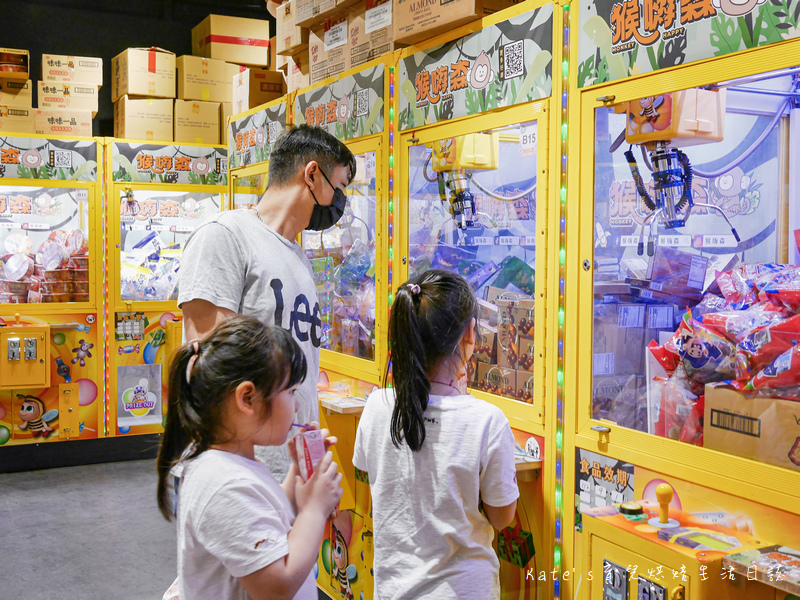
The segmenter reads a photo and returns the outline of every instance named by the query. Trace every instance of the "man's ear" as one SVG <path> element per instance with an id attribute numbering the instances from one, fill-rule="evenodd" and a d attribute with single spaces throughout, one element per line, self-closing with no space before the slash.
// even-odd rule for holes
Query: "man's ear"
<path id="1" fill-rule="evenodd" d="M 319 168 L 317 161 L 312 160 L 307 163 L 303 171 L 303 177 L 304 181 L 307 186 L 312 187 L 316 184 L 318 178 L 317 175 Z"/>

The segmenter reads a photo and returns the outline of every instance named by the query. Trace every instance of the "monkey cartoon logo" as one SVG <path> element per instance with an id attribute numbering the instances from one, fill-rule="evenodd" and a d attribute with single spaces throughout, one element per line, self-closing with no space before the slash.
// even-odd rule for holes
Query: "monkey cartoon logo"
<path id="1" fill-rule="evenodd" d="M 759 5 L 764 4 L 767 0 L 712 0 L 712 4 L 714 8 L 728 16 L 735 17 L 743 16 L 751 12 Z"/>
<path id="2" fill-rule="evenodd" d="M 51 421 L 57 417 L 58 411 L 56 410 L 45 412 L 45 406 L 43 401 L 39 398 L 34 396 L 28 395 L 17 394 L 17 398 L 23 399 L 19 414 L 22 424 L 18 426 L 20 430 L 31 432 L 34 437 L 41 437 L 46 438 L 55 430 L 48 425 L 47 421 Z"/>
<path id="3" fill-rule="evenodd" d="M 491 63 L 489 58 L 485 51 L 481 51 L 480 55 L 476 59 L 470 71 L 469 80 L 470 86 L 474 89 L 483 89 L 495 78 L 491 67 Z"/>
<path id="4" fill-rule="evenodd" d="M 336 114 L 337 114 L 337 118 L 340 123 L 346 123 L 349 116 L 349 102 L 346 95 L 342 96 L 337 105 Z"/>
<path id="5" fill-rule="evenodd" d="M 752 178 L 737 166 L 715 179 L 711 188 L 711 201 L 721 208 L 728 216 L 752 214 L 760 203 L 760 193 L 752 183 Z"/>

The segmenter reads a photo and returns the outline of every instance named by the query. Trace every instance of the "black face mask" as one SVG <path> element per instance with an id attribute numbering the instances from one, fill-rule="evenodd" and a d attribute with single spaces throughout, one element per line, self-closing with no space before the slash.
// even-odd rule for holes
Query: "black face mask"
<path id="1" fill-rule="evenodd" d="M 340 220 L 344 213 L 347 201 L 347 197 L 343 190 L 333 186 L 323 171 L 320 168 L 320 172 L 329 184 L 334 189 L 334 193 L 332 203 L 327 206 L 320 205 L 311 189 L 309 187 L 316 204 L 313 208 L 311 217 L 308 225 L 306 229 L 318 231 L 325 230 L 333 226 Z"/>

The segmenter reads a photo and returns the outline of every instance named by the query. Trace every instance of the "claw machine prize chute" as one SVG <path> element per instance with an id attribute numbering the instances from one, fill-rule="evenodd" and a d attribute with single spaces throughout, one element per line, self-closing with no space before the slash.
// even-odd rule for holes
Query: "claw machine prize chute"
<path id="1" fill-rule="evenodd" d="M 0 335 L 0 444 L 22 444 L 62 439 L 93 438 L 105 435 L 102 371 L 102 339 L 99 332 L 100 290 L 102 279 L 101 193 L 98 179 L 99 145 L 93 140 L 68 140 L 35 136 L 22 138 L 5 136 L 0 141 Z"/>
<path id="2" fill-rule="evenodd" d="M 193 231 L 206 219 L 222 210 L 227 201 L 227 150 L 223 148 L 189 144 L 157 145 L 114 140 L 109 147 L 108 163 L 112 165 L 113 180 L 109 194 L 109 238 L 113 248 L 109 253 L 109 272 L 117 275 L 109 278 L 108 364 L 111 413 L 116 434 L 161 432 L 167 390 L 167 370 L 170 352 L 181 343 L 180 314 L 176 302 L 182 251 Z"/>

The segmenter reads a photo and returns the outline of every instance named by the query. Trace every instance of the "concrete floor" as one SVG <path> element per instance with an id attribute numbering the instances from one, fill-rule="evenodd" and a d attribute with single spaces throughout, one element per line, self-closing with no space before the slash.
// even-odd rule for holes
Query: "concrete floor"
<path id="1" fill-rule="evenodd" d="M 175 578 L 177 566 L 175 525 L 162 517 L 156 506 L 156 476 L 154 459 L 4 474 L 0 474 L 0 556 L 4 575 L 0 584 L 0 600 L 32 600 L 40 598 L 51 600 L 159 600 Z M 319 599 L 328 599 L 327 595 L 319 591 Z"/>
<path id="2" fill-rule="evenodd" d="M 0 598 L 11 600 L 46 598 L 53 600 L 95 600 L 110 598 L 122 600 L 159 600 L 176 576 L 177 562 L 175 525 L 163 519 L 156 506 L 156 473 L 153 459 L 25 472 L 0 475 L 0 537 L 4 577 L 0 586 Z"/>

